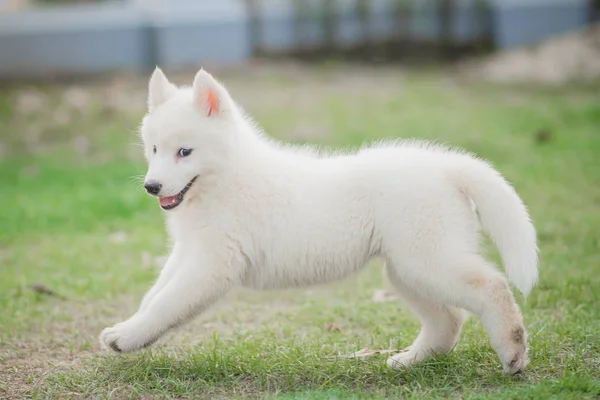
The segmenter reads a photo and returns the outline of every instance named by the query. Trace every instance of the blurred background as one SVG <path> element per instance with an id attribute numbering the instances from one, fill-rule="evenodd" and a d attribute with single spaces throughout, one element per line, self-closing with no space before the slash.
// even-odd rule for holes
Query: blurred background
<path id="1" fill-rule="evenodd" d="M 424 367 L 397 389 L 398 377 L 382 371 L 383 361 L 356 368 L 325 362 L 321 358 L 364 348 L 405 348 L 416 335 L 420 324 L 406 311 L 398 312 L 398 299 L 383 282 L 377 261 L 358 277 L 330 286 L 271 293 L 236 292 L 169 340 L 166 346 L 195 345 L 190 358 L 146 360 L 142 372 L 127 361 L 97 359 L 99 330 L 130 316 L 155 278 L 168 250 L 161 212 L 155 200 L 145 194 L 141 184 L 146 169 L 136 130 L 146 110 L 147 79 L 158 64 L 175 84 L 190 85 L 197 68 L 204 67 L 224 83 L 234 97 L 271 136 L 291 142 L 350 148 L 378 139 L 421 138 L 457 145 L 491 161 L 514 185 L 530 209 L 540 236 L 542 282 L 522 307 L 533 333 L 533 373 L 523 378 L 534 392 L 511 392 L 507 397 L 535 397 L 539 380 L 558 377 L 549 384 L 585 392 L 597 380 L 600 285 L 600 0 L 0 0 L 0 197 L 5 201 L 0 210 L 0 364 L 0 397 L 110 397 L 114 391 L 132 387 L 131 397 L 147 394 L 171 397 L 175 386 L 183 397 L 212 390 L 238 390 L 261 394 L 273 390 L 340 387 L 351 391 L 378 384 L 378 388 L 442 394 L 479 393 L 481 383 L 510 386 L 519 382 L 488 380 L 498 366 L 492 350 L 481 351 L 487 339 L 480 326 L 471 319 L 455 356 Z M 204 370 L 206 379 L 198 381 L 181 360 L 190 362 L 190 371 Z M 213 348 L 212 335 L 226 346 Z"/>
<path id="2" fill-rule="evenodd" d="M 0 77 L 5 78 L 97 73 L 128 69 L 144 70 L 159 65 L 165 68 L 182 68 L 203 65 L 233 65 L 248 62 L 257 58 L 292 58 L 304 60 L 330 59 L 378 62 L 426 60 L 454 60 L 462 56 L 539 43 L 554 36 L 580 30 L 598 20 L 600 3 L 596 0 L 219 0 L 0 0 Z M 559 50 L 570 63 L 582 63 L 581 45 L 571 44 Z M 562 63 L 557 59 L 543 59 L 541 63 Z M 592 66 L 598 68 L 596 59 Z"/>

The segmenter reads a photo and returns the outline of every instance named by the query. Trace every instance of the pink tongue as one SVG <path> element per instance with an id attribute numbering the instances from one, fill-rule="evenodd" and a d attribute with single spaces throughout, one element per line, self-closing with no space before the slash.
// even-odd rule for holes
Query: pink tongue
<path id="1" fill-rule="evenodd" d="M 169 206 L 177 202 L 177 196 L 170 196 L 168 197 L 159 197 L 159 204 L 164 207 L 167 206 Z"/>

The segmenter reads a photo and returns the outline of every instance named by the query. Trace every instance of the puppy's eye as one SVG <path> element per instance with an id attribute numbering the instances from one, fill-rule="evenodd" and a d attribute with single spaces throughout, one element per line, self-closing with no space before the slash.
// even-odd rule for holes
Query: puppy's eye
<path id="1" fill-rule="evenodd" d="M 153 146 L 153 152 L 155 155 L 157 150 L 156 146 Z"/>
<path id="2" fill-rule="evenodd" d="M 178 155 L 181 157 L 185 157 L 189 156 L 192 152 L 192 149 L 185 148 L 181 148 L 178 152 Z"/>

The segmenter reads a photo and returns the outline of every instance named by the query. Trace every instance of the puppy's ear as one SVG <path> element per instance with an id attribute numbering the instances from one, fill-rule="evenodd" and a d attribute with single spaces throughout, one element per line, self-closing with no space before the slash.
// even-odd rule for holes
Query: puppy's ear
<path id="1" fill-rule="evenodd" d="M 165 102 L 175 95 L 177 87 L 171 83 L 169 81 L 161 69 L 156 67 L 149 81 L 148 104 L 148 111 L 151 112 L 157 107 Z"/>
<path id="2" fill-rule="evenodd" d="M 195 77 L 193 85 L 193 101 L 196 107 L 207 116 L 211 117 L 221 115 L 231 109 L 232 105 L 232 101 L 226 89 L 207 72 L 203 69 L 198 71 Z"/>

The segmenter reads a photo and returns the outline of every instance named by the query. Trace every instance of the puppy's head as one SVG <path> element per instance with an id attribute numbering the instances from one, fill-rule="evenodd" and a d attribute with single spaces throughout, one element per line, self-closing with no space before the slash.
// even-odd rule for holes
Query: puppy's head
<path id="1" fill-rule="evenodd" d="M 201 70 L 197 73 L 191 88 L 179 88 L 170 82 L 160 69 L 156 68 L 149 82 L 148 111 L 141 124 L 141 135 L 148 167 L 144 185 L 148 193 L 158 197 L 160 206 L 166 210 L 174 209 L 192 196 L 194 185 L 199 178 L 217 170 L 228 156 L 228 148 L 234 128 L 235 105 L 225 88 L 212 77 L 207 71 Z"/>

